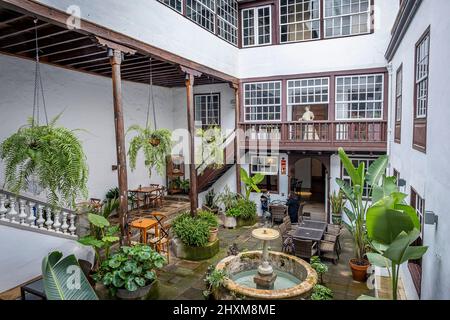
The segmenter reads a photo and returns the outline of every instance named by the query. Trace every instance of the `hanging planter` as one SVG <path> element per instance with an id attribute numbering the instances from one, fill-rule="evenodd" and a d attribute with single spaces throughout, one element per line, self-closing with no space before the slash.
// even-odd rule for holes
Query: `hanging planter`
<path id="1" fill-rule="evenodd" d="M 158 147 L 160 145 L 161 141 L 160 139 L 155 137 L 151 137 L 149 140 L 149 143 L 154 147 Z"/>

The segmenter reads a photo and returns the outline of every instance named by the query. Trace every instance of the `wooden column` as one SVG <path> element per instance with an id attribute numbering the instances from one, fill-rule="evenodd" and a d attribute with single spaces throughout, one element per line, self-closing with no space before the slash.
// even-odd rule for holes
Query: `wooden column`
<path id="1" fill-rule="evenodd" d="M 236 134 L 235 139 L 235 144 L 234 148 L 235 152 L 236 170 L 236 192 L 240 194 L 241 192 L 241 178 L 240 171 L 241 167 L 240 160 L 240 134 L 238 134 L 240 128 L 239 124 L 240 120 L 240 98 L 239 85 L 237 84 L 232 84 L 232 86 L 235 92 L 235 130 Z"/>
<path id="2" fill-rule="evenodd" d="M 121 231 L 121 241 L 122 245 L 128 245 L 130 242 L 128 230 L 128 194 L 127 171 L 125 140 L 125 135 L 123 115 L 122 98 L 121 73 L 122 51 L 111 49 L 109 51 L 110 61 L 112 68 L 112 79 L 113 87 L 114 109 L 116 142 L 118 177 L 118 184 L 120 197 L 119 214 L 119 220 Z"/>
<path id="3" fill-rule="evenodd" d="M 194 70 L 182 67 L 182 71 L 186 73 L 186 82 L 187 110 L 187 114 L 189 137 L 190 160 L 189 164 L 190 170 L 190 196 L 191 214 L 196 215 L 198 207 L 198 192 L 197 173 L 195 159 L 195 122 L 194 99 L 194 94 L 193 90 L 194 86 L 195 76 L 199 76 L 202 75 Z"/>

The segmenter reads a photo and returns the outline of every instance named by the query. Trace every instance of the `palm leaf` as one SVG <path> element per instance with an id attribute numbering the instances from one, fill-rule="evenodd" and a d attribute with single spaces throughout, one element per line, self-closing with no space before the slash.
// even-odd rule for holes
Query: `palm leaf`
<path id="1" fill-rule="evenodd" d="M 387 167 L 388 165 L 388 157 L 386 156 L 381 156 L 375 161 L 370 166 L 367 171 L 367 182 L 369 186 L 373 186 L 378 185 L 380 180 L 386 172 Z"/>
<path id="2" fill-rule="evenodd" d="M 81 269 L 75 256 L 73 254 L 62 259 L 62 252 L 57 252 L 53 252 L 43 259 L 42 266 L 42 270 L 45 292 L 48 300 L 98 300 L 98 298 Z"/>

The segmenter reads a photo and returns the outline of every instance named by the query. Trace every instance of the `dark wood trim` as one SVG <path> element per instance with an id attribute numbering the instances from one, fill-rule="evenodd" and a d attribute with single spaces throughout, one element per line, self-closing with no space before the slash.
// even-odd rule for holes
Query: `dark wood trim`
<path id="1" fill-rule="evenodd" d="M 239 80 L 235 77 L 185 58 L 156 47 L 118 32 L 88 21 L 82 19 L 81 24 L 81 28 L 76 30 L 77 32 L 88 35 L 94 35 L 127 47 L 135 50 L 145 55 L 150 54 L 159 59 L 177 64 L 183 65 L 214 77 L 222 79 L 227 82 L 238 83 Z M 42 20 L 50 22 L 65 29 L 66 27 L 66 22 L 70 15 L 65 12 L 43 4 L 30 0 L 0 0 L 0 5 L 9 9 L 23 13 L 28 15 L 37 17 Z"/>
<path id="2" fill-rule="evenodd" d="M 429 111 L 429 87 L 430 83 L 429 79 L 431 55 L 431 25 L 426 30 L 421 36 L 414 46 L 414 77 L 413 81 L 414 85 L 413 126 L 413 135 L 412 148 L 418 151 L 426 154 L 427 150 L 427 119 Z M 417 118 L 417 100 L 418 96 L 416 78 L 417 80 L 417 50 L 419 46 L 427 36 L 429 39 L 428 46 L 428 50 L 429 58 L 428 56 L 427 85 L 427 103 L 426 118 Z"/>
<path id="3" fill-rule="evenodd" d="M 236 191 L 239 195 L 241 192 L 241 178 L 240 171 L 241 167 L 240 158 L 240 144 L 239 146 L 240 141 L 239 130 L 240 108 L 240 102 L 241 102 L 239 86 L 233 85 L 232 87 L 234 91 L 235 95 L 235 134 L 236 134 L 234 142 L 234 152 L 236 176 Z"/>
<path id="4" fill-rule="evenodd" d="M 218 95 L 219 97 L 219 121 L 218 126 L 219 126 L 223 125 L 221 123 L 222 118 L 221 114 L 222 108 L 222 103 L 221 101 L 222 97 L 220 92 L 210 92 L 208 93 L 196 93 L 193 95 L 194 99 L 193 102 L 194 102 L 193 106 L 194 114 L 194 122 L 195 120 L 195 113 L 196 109 L 195 98 L 197 96 L 205 96 Z M 207 127 L 212 125 L 207 125 L 202 123 L 202 127 Z"/>
<path id="5" fill-rule="evenodd" d="M 395 104 L 394 120 L 395 124 L 394 133 L 394 142 L 398 144 L 402 143 L 401 142 L 401 126 L 403 114 L 403 79 L 403 62 L 399 67 L 396 72 L 395 85 L 395 89 L 394 93 L 395 97 L 395 101 L 394 106 Z M 400 121 L 398 121 L 398 98 L 401 97 L 400 116 Z M 401 93 L 402 94 L 398 95 L 398 88 L 399 76 L 401 76 Z"/>

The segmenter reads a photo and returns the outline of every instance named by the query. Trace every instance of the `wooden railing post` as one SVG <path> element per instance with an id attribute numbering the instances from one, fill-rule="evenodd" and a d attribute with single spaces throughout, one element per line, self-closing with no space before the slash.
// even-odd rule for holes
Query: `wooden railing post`
<path id="1" fill-rule="evenodd" d="M 239 195 L 241 192 L 241 177 L 240 173 L 241 169 L 240 158 L 240 136 L 239 132 L 240 132 L 239 127 L 240 113 L 240 99 L 239 84 L 233 84 L 232 86 L 234 90 L 235 96 L 235 139 L 234 146 L 236 175 L 236 191 Z"/>

